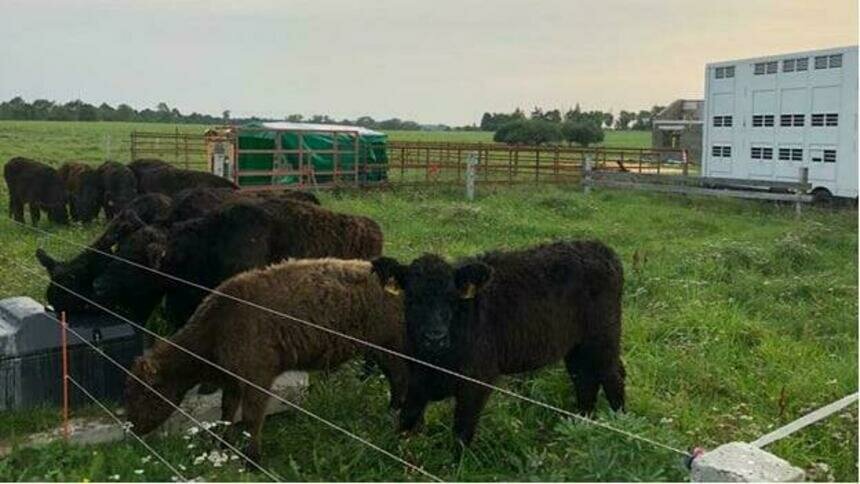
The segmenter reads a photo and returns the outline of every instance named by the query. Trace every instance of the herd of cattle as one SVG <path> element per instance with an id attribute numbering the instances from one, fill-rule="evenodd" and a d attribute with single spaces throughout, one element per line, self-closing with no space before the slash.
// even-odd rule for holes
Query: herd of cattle
<path id="1" fill-rule="evenodd" d="M 428 402 L 455 397 L 454 434 L 465 445 L 473 436 L 491 389 L 420 363 L 424 362 L 491 385 L 501 375 L 532 371 L 563 360 L 573 381 L 579 412 L 592 413 L 601 387 L 614 411 L 624 408 L 624 368 L 620 359 L 622 266 L 613 250 L 596 241 L 559 241 L 514 251 L 496 251 L 453 262 L 429 253 L 405 264 L 383 255 L 383 233 L 378 223 L 367 217 L 337 213 L 322 207 L 314 195 L 295 191 L 246 192 L 218 176 L 175 168 L 161 160 L 137 160 L 127 165 L 109 162 L 95 169 L 76 165 L 55 169 L 31 160 L 16 158 L 7 163 L 4 173 L 10 194 L 10 215 L 23 222 L 23 205 L 29 204 L 34 224 L 43 209 L 52 221 L 65 222 L 66 204 L 73 219 L 90 222 L 103 209 L 109 223 L 89 248 L 68 261 L 57 261 L 41 249 L 35 254 L 50 276 L 46 297 L 55 310 L 67 312 L 73 325 L 77 314 L 95 312 L 100 305 L 140 323 L 159 312 L 178 329 L 169 342 L 157 341 L 131 368 L 138 380 L 129 377 L 124 391 L 127 414 L 138 433 L 151 432 L 170 416 L 174 408 L 145 387 L 150 386 L 176 404 L 198 383 L 223 389 L 222 418 L 232 422 L 241 408 L 241 421 L 252 434 L 248 455 L 257 458 L 268 395 L 190 356 L 178 345 L 263 388 L 269 388 L 277 376 L 288 370 L 312 371 L 332 368 L 361 354 L 377 363 L 390 383 L 390 406 L 399 410 L 399 432 L 410 432 L 420 425 Z M 410 361 L 373 346 L 412 356 Z"/>

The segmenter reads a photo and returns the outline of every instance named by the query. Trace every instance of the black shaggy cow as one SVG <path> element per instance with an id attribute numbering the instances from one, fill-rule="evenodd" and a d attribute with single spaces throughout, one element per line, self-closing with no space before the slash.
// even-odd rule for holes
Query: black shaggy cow
<path id="1" fill-rule="evenodd" d="M 40 212 L 45 211 L 50 221 L 55 223 L 68 224 L 68 215 L 66 207 L 67 197 L 65 185 L 55 169 L 47 165 L 34 160 L 20 157 L 16 157 L 9 160 L 4 167 L 4 178 L 9 191 L 9 215 L 20 223 L 24 223 L 24 206 L 29 205 L 30 214 L 33 225 L 37 225 L 40 219 Z"/>
<path id="2" fill-rule="evenodd" d="M 116 270 L 116 266 L 110 263 L 122 263 L 104 254 L 110 254 L 122 257 L 130 257 L 137 263 L 146 265 L 156 253 L 152 249 L 151 241 L 158 237 L 150 233 L 135 237 L 146 225 L 157 223 L 168 216 L 171 202 L 170 198 L 159 194 L 148 194 L 134 199 L 123 212 L 111 221 L 100 236 L 78 255 L 66 261 L 57 261 L 40 248 L 36 252 L 37 259 L 46 270 L 52 282 L 46 289 L 46 300 L 56 310 L 74 314 L 87 313 L 95 310 L 89 303 L 68 291 L 72 291 L 98 303 L 103 304 L 114 310 L 122 311 L 126 316 L 139 315 L 137 310 L 124 300 L 117 301 L 97 299 L 93 289 L 94 282 L 100 275 L 109 270 Z M 125 296 L 135 298 L 139 288 L 135 289 Z M 125 284 L 121 277 L 117 277 L 118 284 Z M 148 303 L 150 299 L 143 297 L 139 301 Z M 141 294 L 146 293 L 143 287 Z M 123 311 L 130 307 L 131 311 Z"/>
<path id="3" fill-rule="evenodd" d="M 347 259 L 370 259 L 379 255 L 382 249 L 382 232 L 375 222 L 365 217 L 337 214 L 311 204 L 297 201 L 288 194 L 286 196 L 254 197 L 228 201 L 204 217 L 176 223 L 170 226 L 163 259 L 150 261 L 148 266 L 189 281 L 211 288 L 235 274 L 251 268 L 260 267 L 292 257 L 299 258 L 333 257 Z M 161 285 L 165 296 L 165 317 L 176 326 L 182 326 L 208 292 L 164 277 Z M 148 291 L 153 284 L 148 274 L 140 272 L 140 280 L 135 279 L 134 274 L 107 269 L 97 277 L 93 284 L 97 298 L 111 304 L 111 295 L 107 288 L 125 284 Z"/>
<path id="4" fill-rule="evenodd" d="M 69 214 L 73 220 L 88 223 L 97 217 L 102 203 L 102 186 L 99 175 L 96 170 L 86 164 L 77 162 L 66 162 L 56 171 L 66 187 L 69 209 Z"/>
<path id="5" fill-rule="evenodd" d="M 103 196 L 102 205 L 107 220 L 111 220 L 114 216 L 122 211 L 137 195 L 137 180 L 133 171 L 123 164 L 115 161 L 107 161 L 98 167 L 97 172 L 99 176 Z"/>
<path id="6" fill-rule="evenodd" d="M 130 163 L 128 167 L 136 176 L 138 193 L 160 193 L 172 196 L 183 190 L 196 187 L 238 189 L 237 185 L 224 178 L 207 172 L 182 169 L 177 168 L 161 160 L 153 159 L 140 159 Z"/>
<path id="7" fill-rule="evenodd" d="M 168 245 L 161 269 L 169 274 L 212 288 L 237 273 L 290 258 L 311 258 L 330 257 L 346 259 L 371 259 L 382 253 L 383 235 L 377 223 L 367 217 L 339 214 L 307 203 L 297 202 L 289 193 L 285 196 L 235 200 L 227 203 L 205 217 L 177 224 L 172 227 Z M 207 292 L 171 280 L 165 299 L 165 317 L 175 325 L 184 325 Z"/>
<path id="8" fill-rule="evenodd" d="M 602 387 L 613 410 L 622 409 L 624 404 L 624 369 L 620 358 L 621 306 L 623 275 L 621 263 L 611 249 L 597 241 L 552 243 L 514 252 L 493 252 L 452 265 L 436 255 L 424 255 L 406 266 L 389 257 L 374 260 L 374 269 L 393 291 L 405 292 L 405 316 L 407 327 L 407 351 L 416 358 L 490 384 L 502 375 L 535 370 L 563 359 L 574 384 L 579 411 L 587 413 L 593 412 L 598 391 Z M 489 388 L 413 363 L 410 368 L 410 382 L 399 424 L 400 431 L 410 431 L 420 423 L 427 403 L 452 396 L 456 399 L 454 429 L 457 438 L 466 445 L 472 440 L 480 414 L 491 392 Z"/>
<path id="9" fill-rule="evenodd" d="M 186 189 L 176 194 L 173 198 L 173 208 L 165 223 L 169 225 L 179 222 L 203 216 L 216 209 L 225 203 L 242 199 L 264 199 L 268 198 L 279 199 L 289 199 L 319 205 L 320 203 L 316 196 L 311 193 L 287 190 L 283 191 L 269 191 L 251 192 L 239 191 L 228 188 L 210 188 L 205 187 Z"/>

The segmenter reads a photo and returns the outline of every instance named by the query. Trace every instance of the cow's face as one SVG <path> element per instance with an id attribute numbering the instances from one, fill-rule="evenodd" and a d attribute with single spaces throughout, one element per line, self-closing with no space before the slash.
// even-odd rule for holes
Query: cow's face
<path id="1" fill-rule="evenodd" d="M 174 410 L 173 406 L 155 393 L 154 390 L 168 399 L 172 403 L 177 404 L 181 401 L 182 393 L 177 384 L 163 378 L 156 364 L 147 355 L 137 359 L 132 366 L 131 372 L 135 377 L 129 376 L 126 382 L 124 394 L 124 403 L 129 421 L 132 425 L 132 430 L 142 435 L 146 434 L 154 430 L 171 416 Z"/>
<path id="2" fill-rule="evenodd" d="M 48 218 L 52 223 L 64 225 L 68 224 L 69 220 L 68 214 L 65 202 L 60 204 L 49 205 L 45 207 L 47 212 Z"/>
<path id="3" fill-rule="evenodd" d="M 49 304 L 58 312 L 84 312 L 92 309 L 89 303 L 81 297 L 92 299 L 92 280 L 97 272 L 101 256 L 86 251 L 67 262 L 57 261 L 40 248 L 36 252 L 36 257 L 47 271 L 51 281 L 46 290 L 46 298 Z"/>
<path id="4" fill-rule="evenodd" d="M 93 289 L 95 297 L 99 302 L 113 308 L 122 309 L 137 308 L 141 313 L 134 311 L 135 316 L 147 317 L 153 308 L 149 306 L 156 303 L 158 297 L 163 290 L 160 276 L 138 266 L 138 265 L 158 270 L 166 249 L 166 232 L 153 226 L 147 226 L 138 230 L 118 244 L 116 255 L 117 259 L 109 259 L 104 268 L 93 281 Z M 135 321 L 142 324 L 146 321 Z"/>
<path id="5" fill-rule="evenodd" d="M 419 354 L 434 356 L 444 354 L 452 348 L 452 334 L 456 333 L 457 325 L 468 324 L 466 313 L 475 298 L 491 278 L 492 268 L 480 262 L 472 262 L 454 267 L 436 255 L 424 255 L 406 266 L 390 258 L 378 258 L 373 263 L 374 269 L 389 292 L 404 292 L 405 316 L 409 341 Z"/>

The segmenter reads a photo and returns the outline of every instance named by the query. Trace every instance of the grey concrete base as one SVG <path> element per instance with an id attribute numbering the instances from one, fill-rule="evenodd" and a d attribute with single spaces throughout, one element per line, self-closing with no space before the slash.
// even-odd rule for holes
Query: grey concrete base
<path id="1" fill-rule="evenodd" d="M 198 421 L 203 422 L 215 422 L 221 419 L 221 390 L 211 394 L 203 395 L 198 394 L 196 386 L 184 397 L 181 407 Z M 303 372 L 286 372 L 277 378 L 272 386 L 271 391 L 289 401 L 300 401 L 308 385 L 308 374 Z M 179 412 L 175 412 L 157 431 L 163 434 L 182 432 L 196 424 Z M 267 415 L 278 413 L 290 409 L 287 405 L 272 398 L 268 404 Z M 238 421 L 241 417 L 241 408 L 234 420 Z"/>
<path id="2" fill-rule="evenodd" d="M 70 432 L 69 443 L 82 445 L 107 443 L 122 440 L 125 436 L 124 430 L 113 420 L 106 416 L 102 419 L 71 419 L 69 427 Z M 221 390 L 207 395 L 199 395 L 196 388 L 187 394 L 180 406 L 200 422 L 215 422 L 221 419 L 220 403 L 221 399 Z M 289 401 L 296 402 L 301 400 L 308 386 L 308 374 L 303 372 L 287 372 L 278 377 L 271 388 L 272 392 Z M 38 447 L 63 438 L 63 429 L 60 427 L 48 432 L 33 434 L 20 443 L 19 447 Z M 156 432 L 162 434 L 182 432 L 196 424 L 178 412 L 174 413 Z M 267 415 L 283 412 L 291 407 L 274 399 L 270 399 Z M 12 451 L 12 446 L 0 444 L 0 458 Z M 241 410 L 237 418 L 241 417 Z"/>
<path id="3" fill-rule="evenodd" d="M 803 470 L 793 466 L 786 461 L 750 444 L 739 442 L 733 442 L 721 446 L 698 457 L 692 462 L 691 481 L 696 482 L 799 482 L 804 480 L 805 475 Z"/>

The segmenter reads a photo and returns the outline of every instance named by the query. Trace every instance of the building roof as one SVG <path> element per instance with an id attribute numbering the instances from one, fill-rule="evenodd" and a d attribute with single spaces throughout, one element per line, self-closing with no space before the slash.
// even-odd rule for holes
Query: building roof
<path id="1" fill-rule="evenodd" d="M 667 123 L 678 123 L 680 120 L 688 123 L 701 123 L 703 114 L 704 104 L 704 100 L 684 99 L 679 99 L 674 101 L 656 115 L 652 121 L 654 124 Z"/>
<path id="2" fill-rule="evenodd" d="M 357 126 L 328 124 L 306 123 L 299 123 L 293 122 L 279 121 L 277 122 L 265 122 L 261 123 L 262 127 L 275 130 L 294 131 L 329 131 L 343 131 L 356 132 L 361 135 L 384 135 L 384 133 Z"/>

